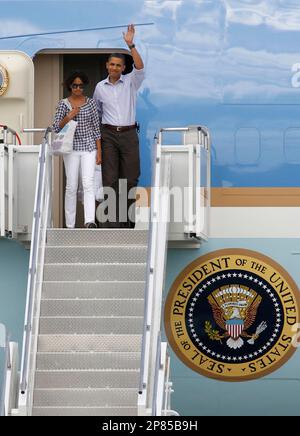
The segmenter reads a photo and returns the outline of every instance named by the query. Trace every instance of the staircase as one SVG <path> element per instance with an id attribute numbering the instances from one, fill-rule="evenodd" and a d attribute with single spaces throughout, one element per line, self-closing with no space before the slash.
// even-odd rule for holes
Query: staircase
<path id="1" fill-rule="evenodd" d="M 142 335 L 143 331 L 144 297 L 148 234 L 147 230 L 106 229 L 98 230 L 76 229 L 72 230 L 58 229 L 49 229 L 47 233 L 47 239 L 41 301 L 41 306 L 33 399 L 33 415 L 65 415 L 132 416 L 137 415 L 137 406 Z"/>
<path id="2" fill-rule="evenodd" d="M 153 150 L 153 175 L 151 195 L 151 211 L 149 215 L 149 244 L 147 230 L 105 229 L 52 229 L 51 213 L 52 203 L 52 155 L 48 151 L 51 141 L 51 128 L 47 128 L 39 153 L 28 277 L 20 382 L 16 370 L 13 379 L 14 386 L 19 385 L 17 402 L 5 397 L 13 405 L 5 411 L 6 415 L 19 416 L 42 415 L 133 416 L 138 414 L 145 416 L 170 416 L 176 414 L 171 408 L 170 358 L 167 344 L 161 340 L 163 295 L 169 224 L 169 188 L 173 186 L 192 187 L 187 206 L 189 226 L 182 222 L 179 230 L 173 229 L 175 242 L 189 243 L 194 238 L 205 240 L 207 206 L 204 200 L 199 201 L 199 188 L 204 197 L 209 185 L 209 154 L 210 146 L 209 133 L 205 127 L 161 129 L 158 141 Z M 184 132 L 184 146 L 162 146 L 162 133 L 175 131 Z M 208 176 L 206 182 L 199 178 L 202 160 Z M 179 173 L 185 176 L 179 183 L 175 183 L 173 175 Z M 191 225 L 194 216 L 201 216 L 195 225 Z M 173 160 L 180 150 L 184 154 Z M 179 164 L 184 161 L 184 172 Z"/>

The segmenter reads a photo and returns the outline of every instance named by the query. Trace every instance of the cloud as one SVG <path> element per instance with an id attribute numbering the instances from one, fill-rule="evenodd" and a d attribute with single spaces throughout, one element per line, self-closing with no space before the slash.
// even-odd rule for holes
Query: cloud
<path id="1" fill-rule="evenodd" d="M 186 50 L 169 46 L 160 47 L 152 46 L 149 62 L 151 66 L 145 85 L 150 87 L 153 97 L 157 89 L 159 94 L 164 96 L 171 100 L 175 97 L 181 96 L 185 98 L 211 100 L 215 101 L 221 96 L 218 95 L 219 89 L 216 85 L 215 80 L 216 62 L 214 56 L 205 56 L 197 58 L 197 71 L 195 68 L 191 54 L 186 52 Z M 174 88 L 177 91 L 174 93 Z"/>
<path id="2" fill-rule="evenodd" d="M 0 37 L 4 37 L 25 34 L 29 34 L 38 33 L 42 32 L 42 29 L 37 27 L 33 25 L 29 22 L 25 20 L 15 20 L 3 19 L 2 17 L 1 22 L 0 33 Z"/>
<path id="3" fill-rule="evenodd" d="M 299 31 L 300 27 L 300 2 L 295 0 L 249 0 L 242 2 L 239 0 L 224 0 L 224 5 L 226 6 L 227 14 L 227 21 L 230 22 L 252 26 L 264 25 L 272 27 L 278 30 L 295 31 Z"/>
<path id="4" fill-rule="evenodd" d="M 244 48 L 232 48 L 223 53 L 222 66 L 222 71 L 223 91 L 225 98 L 229 97 L 233 100 L 243 100 L 249 97 L 257 101 L 273 101 L 279 98 L 285 97 L 298 98 L 298 94 L 292 86 L 292 66 L 300 57 L 300 53 L 271 53 L 265 50 L 255 51 L 251 51 Z"/>
<path id="5" fill-rule="evenodd" d="M 147 80 L 152 89 L 158 89 L 170 100 L 174 95 L 174 87 L 176 87 L 176 94 L 193 98 L 212 99 L 216 101 L 219 90 L 215 82 L 216 60 L 219 54 L 224 28 L 225 9 L 222 1 L 188 0 L 188 6 L 185 1 L 154 1 L 144 0 L 144 6 L 139 12 L 137 19 L 142 22 L 153 19 L 154 25 L 143 29 L 143 35 L 147 40 L 148 63 L 151 67 L 151 72 Z M 152 83 L 152 77 L 155 77 L 155 82 Z"/>
<path id="6" fill-rule="evenodd" d="M 144 9 L 146 14 L 150 14 L 155 17 L 159 17 L 164 16 L 164 15 L 169 13 L 171 14 L 173 19 L 176 18 L 176 12 L 178 8 L 182 5 L 183 1 L 183 0 L 145 0 L 144 3 Z"/>

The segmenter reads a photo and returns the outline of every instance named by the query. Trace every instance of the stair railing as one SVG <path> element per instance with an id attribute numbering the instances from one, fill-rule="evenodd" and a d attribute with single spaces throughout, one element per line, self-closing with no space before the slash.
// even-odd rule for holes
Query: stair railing
<path id="1" fill-rule="evenodd" d="M 2 372 L 2 376 L 0 380 L 1 384 L 0 399 L 0 416 L 5 416 L 6 414 L 5 399 L 5 393 L 7 378 L 7 368 L 10 367 L 10 356 L 7 336 L 5 326 L 2 324 L 0 324 L 0 346 L 1 354 Z"/>
<path id="2" fill-rule="evenodd" d="M 41 290 L 43 269 L 46 237 L 46 231 L 51 222 L 52 188 L 52 156 L 48 151 L 51 140 L 51 133 L 52 129 L 50 127 L 46 129 L 24 129 L 25 132 L 45 132 L 42 145 L 40 149 L 36 188 L 32 232 L 32 236 L 27 287 L 27 297 L 25 313 L 25 325 L 23 339 L 23 346 L 21 364 L 21 375 L 19 401 L 19 415 L 27 415 L 31 413 L 34 381 L 34 373 L 37 344 L 37 337 L 41 295 Z"/>
<path id="3" fill-rule="evenodd" d="M 153 171 L 151 195 L 150 230 L 149 230 L 148 253 L 145 296 L 144 315 L 144 329 L 142 342 L 141 365 L 138 404 L 138 414 L 143 416 L 150 415 L 159 414 L 156 407 L 155 397 L 158 388 L 157 371 L 157 363 L 159 358 L 160 346 L 158 350 L 158 344 L 160 336 L 162 313 L 162 296 L 164 285 L 167 244 L 169 213 L 169 194 L 170 172 L 170 162 L 171 158 L 169 154 L 162 155 L 160 142 L 161 136 L 161 132 L 157 143 L 155 144 L 153 156 Z"/>
<path id="4" fill-rule="evenodd" d="M 17 407 L 17 397 L 19 378 L 18 367 L 19 363 L 18 352 L 18 343 L 10 341 L 10 335 L 7 333 L 4 325 L 0 323 L 0 349 L 4 350 L 3 363 L 3 376 L 1 381 L 0 404 L 0 416 L 9 416 L 11 413 L 13 408 Z"/>
<path id="5" fill-rule="evenodd" d="M 13 204 L 12 177 L 13 177 L 11 169 L 12 163 L 12 155 L 9 151 L 9 146 L 15 146 L 17 141 L 17 133 L 12 129 L 5 125 L 0 125 L 0 134 L 2 135 L 2 139 L 0 139 L 0 236 L 11 236 L 12 230 L 12 218 Z"/>
<path id="6" fill-rule="evenodd" d="M 170 402 L 170 396 L 172 384 L 169 380 L 170 372 L 170 359 L 168 351 L 168 346 L 166 342 L 162 342 L 161 334 L 160 332 L 157 339 L 156 362 L 154 382 L 154 392 L 152 402 L 152 412 L 153 416 L 167 416 L 169 411 L 171 407 Z"/>
<path id="7" fill-rule="evenodd" d="M 167 244 L 169 224 L 171 155 L 173 146 L 163 146 L 163 136 L 165 132 L 174 134 L 179 132 L 183 133 L 184 145 L 196 144 L 188 148 L 189 166 L 189 203 L 189 220 L 188 233 L 192 236 L 199 237 L 206 220 L 201 221 L 199 217 L 201 208 L 207 209 L 206 205 L 201 205 L 200 194 L 207 198 L 209 205 L 210 169 L 209 161 L 210 143 L 209 129 L 199 126 L 165 128 L 160 130 L 158 139 L 154 149 L 151 197 L 150 228 L 149 234 L 147 270 L 144 315 L 144 329 L 142 341 L 142 350 L 138 405 L 138 415 L 144 415 L 169 416 L 178 414 L 170 409 L 170 402 L 171 384 L 169 380 L 169 361 L 167 344 L 161 341 L 160 336 L 162 316 L 162 298 L 165 276 L 165 266 L 167 255 Z M 201 151 L 200 146 L 205 150 L 204 160 L 207 172 L 206 183 L 202 186 L 204 180 L 200 180 L 200 169 Z M 186 238 L 185 230 L 182 234 L 184 242 Z M 196 224 L 193 223 L 196 216 Z"/>

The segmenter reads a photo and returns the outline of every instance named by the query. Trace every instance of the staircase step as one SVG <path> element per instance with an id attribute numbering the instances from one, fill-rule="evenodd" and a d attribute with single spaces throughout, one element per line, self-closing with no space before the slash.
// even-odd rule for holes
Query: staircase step
<path id="1" fill-rule="evenodd" d="M 78 407 L 106 407 L 108 406 L 113 407 L 126 406 L 130 405 L 133 406 L 137 404 L 138 396 L 138 388 L 128 388 L 124 389 L 120 388 L 97 388 L 95 389 L 35 389 L 33 397 L 33 406 L 44 407 L 54 406 L 71 407 L 73 406 Z"/>
<path id="2" fill-rule="evenodd" d="M 42 298 L 47 299 L 106 299 L 104 298 L 112 299 L 131 298 L 136 299 L 144 297 L 145 281 L 127 281 L 117 282 L 113 281 L 95 282 L 79 282 L 44 282 L 42 290 Z"/>
<path id="3" fill-rule="evenodd" d="M 50 334 L 40 334 L 38 338 L 38 351 L 41 352 L 114 352 L 141 352 L 142 329 L 139 334 L 124 335 L 120 334 L 110 335 L 96 335 L 92 334 L 80 335 L 72 335 L 64 334 L 60 335 Z"/>
<path id="4" fill-rule="evenodd" d="M 39 334 L 71 334 L 75 335 L 90 334 L 133 334 L 142 333 L 143 325 L 143 317 L 40 317 L 40 325 Z"/>
<path id="5" fill-rule="evenodd" d="M 137 407 L 122 406 L 124 407 L 33 407 L 33 416 L 107 416 L 137 416 Z"/>
<path id="6" fill-rule="evenodd" d="M 115 300 L 117 299 L 92 300 L 88 299 L 86 300 L 82 299 L 80 300 L 43 300 L 41 304 L 41 317 L 59 317 L 64 316 L 68 317 L 103 316 L 143 316 L 144 310 L 144 299 L 123 299 Z"/>
<path id="7" fill-rule="evenodd" d="M 95 246 L 91 247 L 75 246 L 68 247 L 58 246 L 46 247 L 45 260 L 45 264 L 58 263 L 81 263 L 85 264 L 92 263 L 139 263 L 147 261 L 147 246 Z"/>
<path id="8" fill-rule="evenodd" d="M 98 281 L 96 280 L 105 281 L 143 281 L 146 277 L 146 263 L 122 264 L 117 263 L 111 264 L 102 264 L 45 264 L 44 269 L 44 281 Z"/>
<path id="9" fill-rule="evenodd" d="M 140 366 L 141 356 L 140 352 L 71 352 L 67 353 L 61 352 L 60 353 L 54 352 L 51 353 L 37 352 L 36 369 L 42 371 L 49 370 L 104 370 L 108 369 L 115 370 L 138 370 Z"/>
<path id="10" fill-rule="evenodd" d="M 47 229 L 47 246 L 62 246 L 60 245 L 68 246 L 74 245 L 77 246 L 81 246 L 118 245 L 116 246 L 123 245 L 127 246 L 134 245 L 148 245 L 148 230 L 120 229 Z"/>
<path id="11" fill-rule="evenodd" d="M 83 370 L 79 371 L 35 371 L 35 389 L 55 389 L 82 388 L 86 389 L 91 388 L 134 388 L 138 391 L 139 377 L 139 370 L 124 371 L 102 370 Z"/>

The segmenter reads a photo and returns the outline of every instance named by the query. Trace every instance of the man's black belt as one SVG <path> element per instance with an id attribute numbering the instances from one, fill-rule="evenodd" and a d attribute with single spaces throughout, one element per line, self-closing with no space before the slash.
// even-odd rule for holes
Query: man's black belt
<path id="1" fill-rule="evenodd" d="M 117 126 L 106 124 L 102 124 L 102 127 L 111 130 L 118 132 L 122 132 L 137 128 L 137 126 L 136 124 L 127 126 Z"/>

